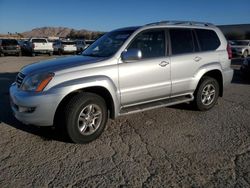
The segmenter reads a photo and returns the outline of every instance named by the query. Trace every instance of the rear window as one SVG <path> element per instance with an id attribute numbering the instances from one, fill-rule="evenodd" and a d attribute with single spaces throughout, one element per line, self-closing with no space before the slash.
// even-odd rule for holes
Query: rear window
<path id="1" fill-rule="evenodd" d="M 200 46 L 202 51 L 207 51 L 216 50 L 220 45 L 220 41 L 217 35 L 213 30 L 199 29 L 195 29 L 198 39 Z"/>
<path id="2" fill-rule="evenodd" d="M 35 43 L 45 43 L 48 42 L 44 39 L 32 39 L 32 42 Z"/>
<path id="3" fill-rule="evenodd" d="M 62 44 L 67 45 L 74 45 L 76 43 L 74 42 L 66 41 L 68 42 L 62 42 Z"/>
<path id="4" fill-rule="evenodd" d="M 2 45 L 18 45 L 18 44 L 17 40 L 2 40 Z"/>
<path id="5" fill-rule="evenodd" d="M 193 39 L 192 30 L 190 29 L 170 29 L 171 44 L 172 50 L 172 54 L 174 55 L 187 53 L 191 53 L 195 51 L 195 48 Z"/>

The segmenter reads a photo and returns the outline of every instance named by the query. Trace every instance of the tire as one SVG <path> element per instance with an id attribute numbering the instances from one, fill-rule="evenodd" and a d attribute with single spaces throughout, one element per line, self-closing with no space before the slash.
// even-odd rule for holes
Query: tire
<path id="1" fill-rule="evenodd" d="M 4 57 L 4 53 L 0 53 L 0 57 Z"/>
<path id="2" fill-rule="evenodd" d="M 65 119 L 65 127 L 67 134 L 71 140 L 75 143 L 79 143 L 79 144 L 91 142 L 92 141 L 99 137 L 105 128 L 108 117 L 108 113 L 106 105 L 104 99 L 99 96 L 95 94 L 85 92 L 87 93 L 80 93 L 74 96 L 67 104 L 64 111 Z"/>
<path id="3" fill-rule="evenodd" d="M 246 50 L 244 51 L 242 56 L 244 57 L 242 58 L 247 58 L 248 56 L 248 51 Z"/>
<path id="4" fill-rule="evenodd" d="M 59 49 L 58 51 L 58 55 L 60 55 L 61 57 L 62 53 L 62 50 Z"/>
<path id="5" fill-rule="evenodd" d="M 53 55 L 53 52 L 49 52 L 48 55 L 51 56 Z"/>
<path id="6" fill-rule="evenodd" d="M 17 53 L 17 57 L 18 55 L 19 57 L 22 56 L 22 52 L 21 51 Z"/>
<path id="7" fill-rule="evenodd" d="M 32 57 L 35 57 L 36 55 L 33 51 L 31 54 Z"/>
<path id="8" fill-rule="evenodd" d="M 217 80 L 211 77 L 205 76 L 200 80 L 200 81 L 194 95 L 194 100 L 193 105 L 194 103 L 195 108 L 201 111 L 206 111 L 210 109 L 216 104 L 219 94 L 219 85 Z M 209 97 L 210 95 L 210 99 Z"/>

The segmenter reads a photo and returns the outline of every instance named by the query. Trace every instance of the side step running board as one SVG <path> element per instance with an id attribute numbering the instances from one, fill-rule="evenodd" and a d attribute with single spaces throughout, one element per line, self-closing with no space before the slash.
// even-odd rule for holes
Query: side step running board
<path id="1" fill-rule="evenodd" d="M 170 98 L 158 101 L 151 102 L 134 106 L 126 107 L 127 108 L 122 108 L 119 115 L 121 116 L 124 115 L 132 114 L 137 113 L 148 110 L 156 109 L 157 108 L 169 106 L 192 101 L 194 99 L 193 95 L 187 95 L 185 96 L 181 96 L 173 98 Z"/>

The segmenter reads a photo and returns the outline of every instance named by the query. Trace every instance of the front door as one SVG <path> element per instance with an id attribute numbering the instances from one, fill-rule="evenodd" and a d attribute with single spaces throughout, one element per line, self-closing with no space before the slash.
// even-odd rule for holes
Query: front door
<path id="1" fill-rule="evenodd" d="M 166 36 L 164 30 L 154 29 L 156 30 L 149 30 L 139 33 L 133 40 L 130 44 L 127 49 L 140 49 L 142 53 L 142 59 L 129 63 L 125 62 L 119 63 L 119 79 L 120 93 L 122 106 L 127 106 L 135 104 L 167 97 L 170 96 L 171 90 L 170 63 L 169 57 L 166 57 Z"/>

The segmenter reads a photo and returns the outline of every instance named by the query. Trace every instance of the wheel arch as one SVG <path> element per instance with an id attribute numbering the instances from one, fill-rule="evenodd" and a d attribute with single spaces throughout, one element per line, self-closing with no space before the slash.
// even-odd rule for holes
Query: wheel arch
<path id="1" fill-rule="evenodd" d="M 201 76 L 197 85 L 196 89 L 196 91 L 199 86 L 202 80 L 202 78 L 204 78 L 206 76 L 211 77 L 217 80 L 219 85 L 219 96 L 222 97 L 223 95 L 223 76 L 221 70 L 217 69 L 212 69 L 214 70 L 210 70 L 206 72 Z"/>
<path id="2" fill-rule="evenodd" d="M 88 87 L 82 88 L 72 91 L 64 96 L 58 105 L 54 116 L 54 124 L 57 124 L 58 118 L 63 111 L 65 106 L 69 101 L 71 98 L 78 94 L 82 92 L 87 92 L 96 94 L 103 98 L 106 103 L 108 111 L 109 111 L 109 117 L 113 119 L 117 116 L 117 112 L 114 99 L 108 89 L 102 86 L 92 86 Z"/>

